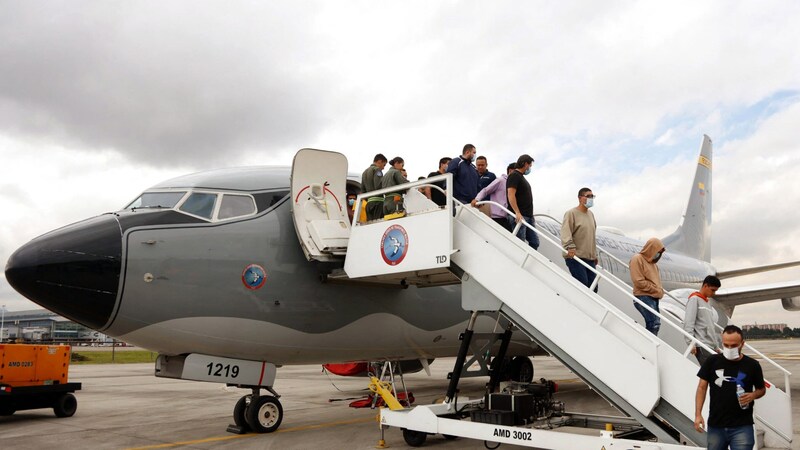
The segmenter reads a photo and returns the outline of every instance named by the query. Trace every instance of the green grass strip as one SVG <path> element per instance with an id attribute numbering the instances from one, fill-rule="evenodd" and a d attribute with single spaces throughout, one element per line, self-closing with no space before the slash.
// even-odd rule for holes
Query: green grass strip
<path id="1" fill-rule="evenodd" d="M 116 364 L 139 363 L 154 362 L 158 355 L 157 353 L 144 350 L 126 351 L 115 351 L 112 359 L 112 351 L 90 351 L 84 352 L 73 350 L 71 364 Z"/>

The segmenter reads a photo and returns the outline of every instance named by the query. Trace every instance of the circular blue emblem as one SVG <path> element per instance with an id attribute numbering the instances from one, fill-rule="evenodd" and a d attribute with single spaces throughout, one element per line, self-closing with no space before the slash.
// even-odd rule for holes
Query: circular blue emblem
<path id="1" fill-rule="evenodd" d="M 393 225 L 387 229 L 383 235 L 381 242 L 381 248 L 383 260 L 388 264 L 392 266 L 399 264 L 404 258 L 407 253 L 408 247 L 408 236 L 405 229 L 399 225 Z"/>
<path id="2" fill-rule="evenodd" d="M 266 271 L 262 266 L 255 264 L 249 264 L 244 270 L 242 274 L 242 281 L 246 288 L 253 290 L 259 289 L 266 283 Z"/>

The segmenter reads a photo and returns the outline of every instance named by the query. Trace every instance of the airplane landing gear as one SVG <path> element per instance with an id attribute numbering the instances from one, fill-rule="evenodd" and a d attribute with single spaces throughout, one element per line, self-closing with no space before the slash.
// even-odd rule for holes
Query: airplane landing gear
<path id="1" fill-rule="evenodd" d="M 252 390 L 251 394 L 243 396 L 237 401 L 232 414 L 234 423 L 228 426 L 227 431 L 236 434 L 242 434 L 252 431 L 258 433 L 267 433 L 275 431 L 282 421 L 283 411 L 279 401 L 280 395 L 273 389 L 277 368 L 273 363 L 229 358 L 192 353 L 187 355 L 159 355 L 156 361 L 155 374 L 159 377 L 220 383 L 224 382 L 227 386 Z M 262 389 L 273 395 L 261 395 Z"/>
<path id="2" fill-rule="evenodd" d="M 260 396 L 252 399 L 246 411 L 246 419 L 248 424 L 252 430 L 258 433 L 267 433 L 274 432 L 279 427 L 283 417 L 283 411 L 282 406 L 278 399 L 272 396 Z"/>
<path id="3" fill-rule="evenodd" d="M 270 433 L 276 431 L 282 422 L 283 416 L 283 411 L 282 406 L 278 399 L 280 396 L 270 387 L 265 388 L 274 395 L 260 395 L 260 391 L 261 387 L 251 387 L 253 393 L 241 397 L 237 402 L 233 410 L 233 414 L 234 424 L 228 426 L 227 431 L 237 434 L 243 434 L 251 431 L 258 433 Z"/>
<path id="4" fill-rule="evenodd" d="M 233 417 L 235 426 L 239 428 L 242 432 L 241 434 L 251 431 L 250 427 L 246 420 L 246 415 L 247 409 L 251 401 L 252 395 L 245 395 L 240 398 L 235 405 L 233 412 Z"/>

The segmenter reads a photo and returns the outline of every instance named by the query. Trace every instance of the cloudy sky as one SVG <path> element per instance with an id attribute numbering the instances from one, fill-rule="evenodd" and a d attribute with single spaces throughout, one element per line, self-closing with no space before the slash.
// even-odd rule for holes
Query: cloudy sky
<path id="1" fill-rule="evenodd" d="M 30 239 L 56 227 L 123 206 L 145 188 L 161 180 L 189 172 L 227 166 L 289 164 L 296 149 L 308 147 L 336 150 L 347 154 L 353 171 L 362 171 L 376 152 L 403 157 L 413 179 L 434 170 L 440 156 L 455 156 L 466 142 L 474 143 L 497 172 L 523 152 L 537 159 L 531 180 L 537 211 L 559 216 L 574 203 L 577 188 L 590 185 L 598 196 L 594 210 L 600 224 L 618 227 L 635 237 L 666 236 L 677 226 L 686 203 L 703 133 L 714 139 L 713 264 L 722 270 L 800 259 L 800 145 L 797 138 L 800 127 L 800 2 L 653 2 L 271 1 L 76 2 L 7 0 L 0 4 L 0 262 Z M 800 327 L 800 313 L 785 313 L 777 301 L 738 308 L 733 318 L 739 323 L 785 322 Z M 728 285 L 800 279 L 800 269 L 731 280 Z M 0 302 L 12 310 L 33 308 L 0 278 Z"/>

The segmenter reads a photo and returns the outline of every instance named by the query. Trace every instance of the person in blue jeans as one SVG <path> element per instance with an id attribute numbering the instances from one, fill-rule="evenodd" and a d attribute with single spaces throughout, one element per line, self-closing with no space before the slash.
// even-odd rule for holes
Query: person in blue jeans
<path id="1" fill-rule="evenodd" d="M 702 414 L 707 392 L 710 388 L 710 399 L 707 436 L 707 448 L 711 450 L 749 450 L 754 448 L 755 440 L 753 413 L 754 400 L 764 396 L 766 392 L 762 369 L 758 361 L 742 354 L 744 340 L 741 328 L 729 324 L 722 332 L 722 354 L 711 355 L 700 368 L 697 374 L 699 378 L 695 401 L 695 416 L 694 426 L 697 431 L 703 432 L 705 423 Z"/>
<path id="2" fill-rule="evenodd" d="M 597 226 L 593 213 L 589 210 L 593 205 L 595 196 L 590 188 L 584 187 L 578 191 L 578 206 L 569 210 L 565 213 L 560 232 L 562 246 L 566 252 L 565 256 L 565 262 L 572 276 L 586 286 L 590 288 L 596 277 L 596 273 L 584 266 L 579 260 L 593 269 L 597 266 L 596 230 Z M 597 286 L 593 289 L 597 292 Z"/>
<path id="3" fill-rule="evenodd" d="M 531 186 L 525 178 L 530 172 L 534 161 L 532 157 L 526 154 L 522 154 L 518 159 L 515 170 L 510 173 L 506 181 L 507 197 L 509 205 L 515 214 L 515 218 L 513 218 L 512 227 L 523 221 L 534 226 L 532 195 Z M 531 228 L 521 225 L 517 234 L 520 239 L 527 241 L 530 246 L 536 250 L 539 248 L 539 239 L 537 233 Z"/>
<path id="4" fill-rule="evenodd" d="M 663 288 L 657 263 L 666 250 L 662 242 L 656 238 L 650 238 L 645 244 L 641 251 L 633 256 L 630 261 L 630 272 L 633 288 L 633 295 L 657 313 L 659 310 L 659 301 L 663 296 Z M 642 306 L 638 302 L 634 302 L 634 306 L 644 316 L 646 329 L 656 336 L 660 328 L 660 318 Z"/>

